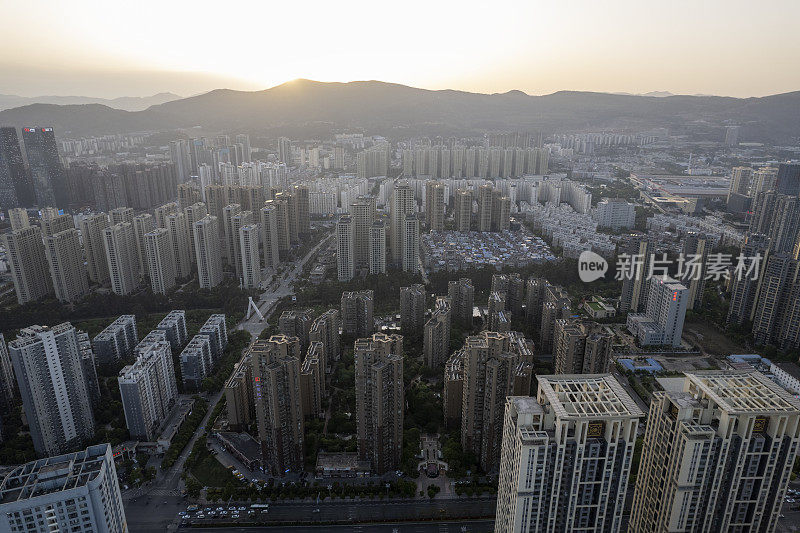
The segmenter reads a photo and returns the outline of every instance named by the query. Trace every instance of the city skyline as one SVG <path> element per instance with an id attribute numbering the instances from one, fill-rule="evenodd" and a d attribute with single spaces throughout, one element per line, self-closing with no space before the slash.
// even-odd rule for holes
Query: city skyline
<path id="1" fill-rule="evenodd" d="M 779 1 L 770 14 L 748 2 L 709 2 L 699 6 L 686 2 L 644 6 L 625 1 L 610 6 L 583 2 L 569 10 L 558 5 L 501 3 L 479 13 L 470 5 L 410 3 L 399 10 L 354 2 L 327 12 L 324 5 L 310 6 L 300 28 L 285 22 L 298 19 L 293 6 L 262 6 L 239 0 L 225 7 L 236 22 L 237 39 L 226 46 L 212 46 L 206 37 L 219 32 L 219 18 L 207 15 L 210 5 L 154 4 L 137 10 L 85 0 L 68 9 L 42 3 L 7 6 L 8 14 L 0 22 L 4 59 L 0 60 L 1 93 L 34 96 L 56 94 L 101 97 L 142 96 L 169 91 L 186 97 L 218 88 L 260 90 L 299 78 L 333 81 L 379 80 L 429 89 L 449 89 L 486 93 L 520 90 L 529 94 L 545 94 L 565 90 L 642 94 L 658 91 L 745 97 L 791 92 L 800 88 L 800 73 L 790 67 L 798 62 L 798 50 L 791 43 L 791 23 L 800 13 L 800 5 Z M 405 43 L 384 36 L 408 31 Z M 751 47 L 745 34 L 758 35 L 759 47 Z M 458 32 L 441 31 L 443 21 Z"/>

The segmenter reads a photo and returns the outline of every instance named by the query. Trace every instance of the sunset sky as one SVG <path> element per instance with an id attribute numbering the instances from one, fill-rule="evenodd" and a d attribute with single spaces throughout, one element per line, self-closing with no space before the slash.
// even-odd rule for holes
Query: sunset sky
<path id="1" fill-rule="evenodd" d="M 479 92 L 502 92 L 516 88 L 531 94 L 545 94 L 564 89 L 640 93 L 664 89 L 674 93 L 756 96 L 800 90 L 800 48 L 796 36 L 800 7 L 798 0 L 728 1 L 541 1 L 445 2 L 430 1 L 280 2 L 142 0 L 130 2 L 87 0 L 5 0 L 0 21 L 0 94 L 38 95 L 139 96 L 168 91 L 188 95 L 222 87 L 251 90 L 267 88 L 298 77 L 325 81 L 380 80 L 433 89 L 451 88 Z"/>

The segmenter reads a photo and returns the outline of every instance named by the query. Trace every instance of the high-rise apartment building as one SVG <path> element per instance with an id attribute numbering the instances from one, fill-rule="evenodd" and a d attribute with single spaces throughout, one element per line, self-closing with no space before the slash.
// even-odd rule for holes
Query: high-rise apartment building
<path id="1" fill-rule="evenodd" d="M 436 300 L 435 308 L 429 320 L 425 323 L 423 333 L 423 351 L 426 365 L 431 368 L 437 368 L 446 362 L 449 355 L 451 323 L 451 307 L 449 298 L 439 297 Z"/>
<path id="2" fill-rule="evenodd" d="M 554 365 L 556 374 L 593 374 L 606 372 L 610 358 L 613 335 L 598 327 L 594 327 L 589 323 L 584 323 L 577 320 L 561 318 L 556 320 L 554 340 Z"/>
<path id="3" fill-rule="evenodd" d="M 228 336 L 226 319 L 226 315 L 222 314 L 212 314 L 206 321 L 200 329 L 198 333 L 201 335 L 208 335 L 210 339 L 212 356 L 215 362 L 221 359 L 228 344 Z M 185 332 L 185 317 L 183 321 Z"/>
<path id="4" fill-rule="evenodd" d="M 402 251 L 401 262 L 402 269 L 407 272 L 418 272 L 420 268 L 419 251 L 419 242 L 420 228 L 419 219 L 416 214 L 406 214 L 403 219 L 401 234 L 401 247 Z"/>
<path id="5" fill-rule="evenodd" d="M 102 284 L 109 282 L 109 276 L 108 263 L 106 259 L 103 238 L 103 230 L 109 226 L 108 216 L 104 213 L 97 213 L 85 217 L 80 220 L 80 227 L 89 278 L 93 283 Z"/>
<path id="6" fill-rule="evenodd" d="M 426 223 L 431 231 L 444 231 L 445 205 L 445 188 L 443 184 L 431 180 L 426 182 L 425 194 L 426 192 L 425 209 Z"/>
<path id="7" fill-rule="evenodd" d="M 69 208 L 70 198 L 67 183 L 66 173 L 60 161 L 53 127 L 27 127 L 22 129 L 22 135 L 37 206 L 56 206 L 61 209 Z"/>
<path id="8" fill-rule="evenodd" d="M 750 196 L 750 189 L 753 170 L 751 167 L 746 167 L 741 166 L 732 168 L 728 196 L 728 200 L 730 200 L 732 194 L 737 194 L 746 196 Z"/>
<path id="9" fill-rule="evenodd" d="M 462 278 L 457 281 L 450 281 L 448 284 L 448 297 L 451 303 L 453 320 L 457 322 L 463 327 L 467 329 L 471 329 L 473 324 L 474 287 L 470 278 Z"/>
<path id="10" fill-rule="evenodd" d="M 111 444 L 98 444 L 77 452 L 40 459 L 14 467 L 0 483 L 0 530 L 11 532 L 49 533 L 55 531 L 68 531 L 78 533 L 127 533 L 128 529 Z"/>
<path id="11" fill-rule="evenodd" d="M 132 438 L 151 442 L 157 438 L 159 428 L 167 418 L 178 396 L 178 392 L 174 372 L 171 347 L 166 340 L 143 344 L 137 347 L 137 357 L 134 363 L 123 368 L 120 372 L 118 382 L 127 426 Z"/>
<path id="12" fill-rule="evenodd" d="M 147 253 L 145 241 L 145 235 L 153 231 L 156 227 L 155 218 L 147 212 L 134 217 L 133 222 L 133 226 L 135 237 L 135 249 L 138 260 L 138 277 L 143 278 L 148 272 L 147 257 Z"/>
<path id="13" fill-rule="evenodd" d="M 341 352 L 341 346 L 339 332 L 341 320 L 339 310 L 331 309 L 322 314 L 313 321 L 309 333 L 309 341 L 322 343 L 326 361 L 325 363 L 326 367 L 331 365 L 340 358 Z"/>
<path id="14" fill-rule="evenodd" d="M 469 232 L 471 227 L 472 205 L 472 193 L 467 189 L 456 189 L 454 196 L 454 217 L 455 229 L 460 232 Z"/>
<path id="15" fill-rule="evenodd" d="M 144 235 L 146 260 L 147 272 L 150 280 L 153 293 L 160 294 L 165 294 L 176 285 L 177 271 L 173 245 L 169 230 L 159 227 Z"/>
<path id="16" fill-rule="evenodd" d="M 630 531 L 654 533 L 680 531 L 775 531 L 800 441 L 800 401 L 759 372 L 731 370 L 686 372 L 682 388 L 654 392 L 649 412 L 630 521 Z"/>
<path id="17" fill-rule="evenodd" d="M 499 533 L 528 533 L 547 531 L 618 532 L 621 528 L 627 485 L 637 434 L 637 428 L 643 413 L 611 374 L 539 376 L 537 397 L 509 396 L 505 408 L 495 530 Z"/>
<path id="18" fill-rule="evenodd" d="M 391 195 L 390 206 L 390 214 L 391 218 L 390 231 L 391 235 L 389 244 L 391 252 L 392 264 L 398 267 L 405 268 L 407 252 L 406 247 L 415 243 L 409 241 L 409 229 L 406 224 L 406 217 L 414 215 L 416 208 L 416 203 L 414 197 L 414 190 L 406 183 L 397 182 L 394 187 Z M 417 246 L 418 244 L 418 222 L 414 216 L 417 227 Z"/>
<path id="19" fill-rule="evenodd" d="M 12 232 L 13 231 L 30 227 L 30 219 L 28 215 L 27 209 L 23 208 L 12 208 L 7 210 Z"/>
<path id="20" fill-rule="evenodd" d="M 49 456 L 67 452 L 76 448 L 93 437 L 95 428 L 90 399 L 81 363 L 81 355 L 75 328 L 70 323 L 63 323 L 52 327 L 32 326 L 21 330 L 17 338 L 10 342 L 8 346 L 35 450 L 41 456 Z"/>
<path id="21" fill-rule="evenodd" d="M 300 362 L 302 357 L 299 338 L 273 334 L 268 340 L 256 340 L 250 347 L 252 371 L 254 382 L 255 406 L 259 437 L 262 453 L 262 468 L 273 475 L 282 475 L 287 471 L 299 471 L 303 469 L 304 451 L 304 426 L 300 379 Z"/>
<path id="22" fill-rule="evenodd" d="M 166 215 L 164 219 L 165 227 L 168 231 L 175 261 L 176 278 L 186 278 L 191 275 L 194 258 L 190 244 L 190 233 L 188 220 L 185 212 L 174 212 Z"/>
<path id="23" fill-rule="evenodd" d="M 111 367 L 122 360 L 132 356 L 138 341 L 138 334 L 135 315 L 121 315 L 97 335 L 92 341 L 93 350 L 97 358 L 98 365 L 102 366 Z"/>
<path id="24" fill-rule="evenodd" d="M 463 448 L 475 454 L 483 470 L 488 472 L 497 467 L 500 457 L 504 405 L 506 396 L 513 395 L 515 391 L 529 392 L 532 374 L 532 353 L 525 342 L 516 342 L 517 334 L 484 331 L 477 335 L 467 337 L 462 348 L 464 354 L 463 375 L 463 395 L 461 421 L 461 440 Z"/>
<path id="25" fill-rule="evenodd" d="M 186 312 L 183 310 L 172 310 L 161 320 L 155 328 L 157 330 L 163 331 L 171 347 L 174 352 L 184 345 L 188 339 L 188 334 L 186 322 Z M 200 333 L 203 333 L 201 329 Z"/>
<path id="26" fill-rule="evenodd" d="M 168 215 L 173 214 L 178 212 L 178 204 L 175 202 L 170 202 L 157 207 L 154 210 L 154 216 L 155 226 L 161 228 L 167 228 L 166 220 Z"/>
<path id="27" fill-rule="evenodd" d="M 74 228 L 74 222 L 72 216 L 68 214 L 60 214 L 53 208 L 51 208 L 42 210 L 42 215 L 40 221 L 40 225 L 44 236 L 47 236 Z"/>
<path id="28" fill-rule="evenodd" d="M 357 429 L 358 452 L 361 459 L 371 461 L 373 470 L 380 474 L 397 469 L 400 464 L 402 451 L 404 405 L 403 358 L 403 336 L 375 333 L 371 337 L 361 338 L 355 341 L 354 348 Z"/>
<path id="29" fill-rule="evenodd" d="M 201 391 L 203 379 L 213 371 L 214 365 L 214 361 L 211 352 L 211 346 L 210 337 L 206 335 L 195 335 L 183 349 L 178 358 L 181 371 L 181 377 L 184 388 L 193 391 Z"/>
<path id="30" fill-rule="evenodd" d="M 1 236 L 6 250 L 9 266 L 18 302 L 21 305 L 41 298 L 52 293 L 52 283 L 48 270 L 45 251 L 40 227 L 32 226 L 27 228 L 16 230 Z"/>
<path id="31" fill-rule="evenodd" d="M 15 399 L 18 395 L 17 387 L 14 376 L 12 364 L 4 336 L 0 333 L 0 408 L 5 412 L 11 412 Z"/>
<path id="32" fill-rule="evenodd" d="M 278 232 L 278 224 L 276 210 L 278 209 L 273 205 L 266 205 L 260 209 L 260 218 L 261 224 L 260 228 L 262 235 L 262 246 L 265 266 L 269 268 L 276 269 L 280 261 L 280 252 Z"/>
<path id="33" fill-rule="evenodd" d="M 309 336 L 313 321 L 313 309 L 308 309 L 302 310 L 294 309 L 281 312 L 278 322 L 278 329 L 280 333 L 288 337 L 297 337 L 300 342 L 300 348 L 302 354 L 307 350 L 309 343 Z"/>
<path id="34" fill-rule="evenodd" d="M 223 219 L 222 217 L 223 230 L 222 253 L 228 265 L 235 266 L 236 258 L 237 257 L 235 240 L 238 240 L 238 233 L 234 229 L 234 223 L 233 218 L 242 211 L 240 204 L 228 204 L 223 209 Z"/>
<path id="35" fill-rule="evenodd" d="M 196 264 L 195 234 L 195 223 L 208 215 L 206 204 L 201 202 L 196 202 L 186 207 L 184 211 L 186 215 L 186 221 L 188 229 L 188 235 L 190 250 L 190 261 L 192 264 Z"/>
<path id="36" fill-rule="evenodd" d="M 653 250 L 653 243 L 646 238 L 634 238 L 624 247 L 625 251 L 631 258 L 632 271 L 629 276 L 624 279 L 622 289 L 619 306 L 619 313 L 630 311 L 636 313 L 646 311 L 650 281 L 648 277 L 649 267 Z"/>
<path id="37" fill-rule="evenodd" d="M 114 225 L 126 222 L 132 224 L 133 224 L 134 214 L 134 209 L 127 207 L 118 207 L 120 208 L 115 208 L 109 211 L 110 223 Z"/>
<path id="38" fill-rule="evenodd" d="M 138 262 L 136 247 L 136 238 L 133 227 L 130 223 L 122 222 L 103 229 L 103 239 L 107 264 L 113 293 L 120 295 L 127 295 L 139 287 Z"/>
<path id="39" fill-rule="evenodd" d="M 341 306 L 342 334 L 354 338 L 370 336 L 374 330 L 374 319 L 373 314 L 374 294 L 372 290 L 361 290 L 363 291 L 342 292 Z"/>
<path id="40" fill-rule="evenodd" d="M 313 342 L 309 346 L 300 368 L 300 390 L 304 416 L 314 416 L 320 418 L 325 418 L 325 410 L 323 407 L 323 400 L 325 397 L 325 385 L 326 373 L 324 348 L 321 342 Z"/>
<path id="41" fill-rule="evenodd" d="M 245 288 L 259 288 L 261 281 L 261 262 L 259 244 L 261 233 L 260 228 L 258 224 L 248 224 L 241 227 L 239 231 L 240 244 L 239 246 L 241 257 L 240 261 L 242 270 L 242 286 Z"/>
<path id="42" fill-rule="evenodd" d="M 199 287 L 209 289 L 215 287 L 221 283 L 223 277 L 222 268 L 222 261 L 218 220 L 216 216 L 207 215 L 194 224 L 194 234 Z"/>
<path id="43" fill-rule="evenodd" d="M 375 220 L 371 226 L 369 236 L 369 270 L 370 274 L 386 274 L 386 233 L 385 222 L 382 220 Z"/>
<path id="44" fill-rule="evenodd" d="M 510 198 L 502 194 L 502 191 L 494 189 L 492 193 L 491 224 L 491 230 L 496 232 L 509 230 L 510 225 L 510 218 L 511 202 Z"/>
<path id="45" fill-rule="evenodd" d="M 683 247 L 683 255 L 694 264 L 699 261 L 699 266 L 692 271 L 687 268 L 686 277 L 682 280 L 688 289 L 688 295 L 687 308 L 698 310 L 702 307 L 705 285 L 705 280 L 707 273 L 708 257 L 711 246 L 705 235 L 694 232 L 690 232 L 684 236 Z"/>
<path id="46" fill-rule="evenodd" d="M 302 185 L 296 185 L 292 187 L 292 192 L 294 199 L 294 203 L 296 210 L 296 215 L 298 227 L 298 235 L 303 236 L 310 234 L 309 188 Z"/>
<path id="47" fill-rule="evenodd" d="M 355 270 L 354 239 L 354 225 L 352 216 L 345 214 L 340 217 L 336 225 L 337 263 L 337 272 L 338 280 L 344 282 L 349 281 L 354 278 Z"/>
<path id="48" fill-rule="evenodd" d="M 419 331 L 424 324 L 424 319 L 426 308 L 426 294 L 424 285 L 420 284 L 415 284 L 408 287 L 400 287 L 400 306 L 401 326 L 405 332 L 410 332 Z"/>
<path id="49" fill-rule="evenodd" d="M 56 297 L 63 302 L 75 302 L 89 294 L 88 279 L 78 230 L 73 228 L 45 237 L 44 243 L 46 256 Z"/>
<path id="50" fill-rule="evenodd" d="M 352 221 L 354 269 L 367 268 L 370 266 L 370 256 L 371 252 L 370 245 L 371 231 L 376 218 L 376 199 L 372 196 L 360 196 L 350 204 L 349 210 Z"/>
<path id="51" fill-rule="evenodd" d="M 681 345 L 681 338 L 688 300 L 688 289 L 682 284 L 669 278 L 651 280 L 646 313 L 629 313 L 627 320 L 627 328 L 637 339 L 641 345 L 671 345 L 676 347 Z"/>
<path id="52" fill-rule="evenodd" d="M 778 168 L 775 185 L 776 191 L 780 194 L 792 196 L 798 196 L 800 193 L 800 163 L 781 163 Z"/>
<path id="53" fill-rule="evenodd" d="M 235 365 L 232 373 L 224 387 L 228 425 L 233 431 L 246 431 L 255 419 L 255 411 L 253 378 L 250 351 L 246 350 L 242 357 Z"/>
<path id="54" fill-rule="evenodd" d="M 491 185 L 483 185 L 478 188 L 477 202 L 478 200 L 478 219 L 477 230 L 481 232 L 486 232 L 491 231 L 493 195 L 493 189 Z"/>
<path id="55" fill-rule="evenodd" d="M 443 389 L 442 396 L 444 418 L 445 426 L 450 429 L 457 427 L 461 419 L 463 399 L 463 390 L 464 374 L 463 372 L 465 352 L 460 349 L 452 354 L 445 364 Z"/>

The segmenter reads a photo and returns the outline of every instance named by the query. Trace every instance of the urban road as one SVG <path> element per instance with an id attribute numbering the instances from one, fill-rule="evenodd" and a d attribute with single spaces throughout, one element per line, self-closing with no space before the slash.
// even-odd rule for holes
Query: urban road
<path id="1" fill-rule="evenodd" d="M 463 521 L 429 522 L 411 522 L 377 523 L 345 525 L 314 525 L 304 526 L 258 527 L 257 531 L 269 532 L 314 533 L 333 532 L 378 533 L 491 533 L 494 529 L 494 520 L 467 520 Z M 245 532 L 251 532 L 257 528 L 231 527 L 224 531 Z M 193 527 L 190 531 L 209 532 L 219 532 L 220 528 L 199 528 Z"/>

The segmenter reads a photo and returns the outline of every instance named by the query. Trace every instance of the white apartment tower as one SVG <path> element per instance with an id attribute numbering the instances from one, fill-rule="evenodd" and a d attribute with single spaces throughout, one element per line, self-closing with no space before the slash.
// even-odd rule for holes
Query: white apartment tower
<path id="1" fill-rule="evenodd" d="M 382 220 L 375 220 L 370 228 L 369 241 L 369 264 L 370 274 L 382 274 L 386 273 L 386 233 L 385 222 Z"/>
<path id="2" fill-rule="evenodd" d="M 164 294 L 176 284 L 177 271 L 173 245 L 169 230 L 159 227 L 144 235 L 147 271 L 149 276 L 153 293 Z"/>
<path id="3" fill-rule="evenodd" d="M 406 214 L 403 219 L 401 231 L 401 262 L 403 270 L 409 272 L 417 272 L 419 269 L 419 236 L 420 228 L 419 219 L 416 214 Z"/>
<path id="4" fill-rule="evenodd" d="M 122 295 L 128 294 L 139 287 L 138 264 L 134 231 L 131 223 L 123 222 L 108 227 L 103 230 L 103 239 L 107 264 L 111 281 L 112 290 L 115 294 Z"/>
<path id="5" fill-rule="evenodd" d="M 145 235 L 156 228 L 155 220 L 153 216 L 147 213 L 134 216 L 133 225 L 135 236 L 135 248 L 138 259 L 138 277 L 141 278 L 148 272 L 147 263 L 147 258 L 145 242 Z"/>
<path id="6" fill-rule="evenodd" d="M 61 302 L 74 302 L 89 294 L 88 280 L 78 230 L 72 228 L 45 237 L 45 251 L 56 296 Z"/>
<path id="7" fill-rule="evenodd" d="M 414 197 L 414 190 L 406 183 L 397 183 L 392 192 L 390 213 L 391 217 L 391 224 L 390 228 L 391 232 L 389 246 L 390 244 L 392 263 L 396 266 L 401 268 L 404 264 L 404 245 L 407 228 L 405 222 L 406 216 L 415 214 L 416 209 L 416 205 Z"/>
<path id="8" fill-rule="evenodd" d="M 86 217 L 80 220 L 80 227 L 86 259 L 88 274 L 91 281 L 98 284 L 105 284 L 109 279 L 108 264 L 106 260 L 103 239 L 103 230 L 109 226 L 108 216 L 104 213 L 98 213 Z"/>
<path id="9" fill-rule="evenodd" d="M 187 216 L 182 212 L 176 212 L 166 215 L 164 220 L 165 224 L 165 228 L 169 231 L 170 240 L 175 260 L 176 278 L 185 278 L 191 275 L 194 258 L 192 254 L 192 248 L 190 245 L 190 234 Z"/>
<path id="10" fill-rule="evenodd" d="M 280 263 L 277 218 L 275 205 L 268 205 L 261 208 L 260 212 L 262 244 L 265 267 L 276 269 Z"/>
<path id="11" fill-rule="evenodd" d="M 634 533 L 745 531 L 774 532 L 800 442 L 800 401 L 759 372 L 732 370 L 698 371 L 685 374 L 683 386 L 654 392 L 650 407 L 634 497 L 629 530 Z"/>
<path id="12" fill-rule="evenodd" d="M 152 442 L 159 436 L 158 431 L 160 426 L 167 418 L 178 396 L 170 343 L 164 340 L 139 344 L 137 348 L 137 357 L 135 363 L 122 368 L 118 380 L 127 426 L 132 438 Z"/>
<path id="13" fill-rule="evenodd" d="M 339 281 L 350 281 L 354 276 L 354 252 L 353 217 L 350 215 L 342 215 L 337 223 L 336 229 L 337 249 L 337 272 Z"/>
<path id="14" fill-rule="evenodd" d="M 240 241 L 240 249 L 242 269 L 242 286 L 245 288 L 258 288 L 261 281 L 261 264 L 259 248 L 260 234 L 260 228 L 258 224 L 249 224 L 241 227 L 239 231 Z"/>
<path id="15" fill-rule="evenodd" d="M 80 533 L 127 533 L 128 529 L 111 444 L 98 444 L 81 451 L 42 459 L 14 467 L 0 482 L 0 531 L 15 532 L 50 533 L 56 531 Z"/>
<path id="16" fill-rule="evenodd" d="M 539 376 L 537 397 L 509 396 L 506 401 L 495 528 L 496 533 L 531 533 L 545 531 L 618 532 L 621 526 L 627 484 L 639 420 L 644 414 L 611 374 Z"/>
<path id="17" fill-rule="evenodd" d="M 218 285 L 222 280 L 222 260 L 221 256 L 218 219 L 214 216 L 208 215 L 195 223 L 194 230 L 196 257 L 198 272 L 199 287 L 209 289 Z"/>
<path id="18" fill-rule="evenodd" d="M 8 346 L 35 450 L 41 456 L 48 456 L 71 451 L 93 437 L 95 428 L 90 399 L 83 372 L 76 330 L 67 322 L 52 327 L 34 326 L 22 329 L 14 341 L 9 342 Z"/>

